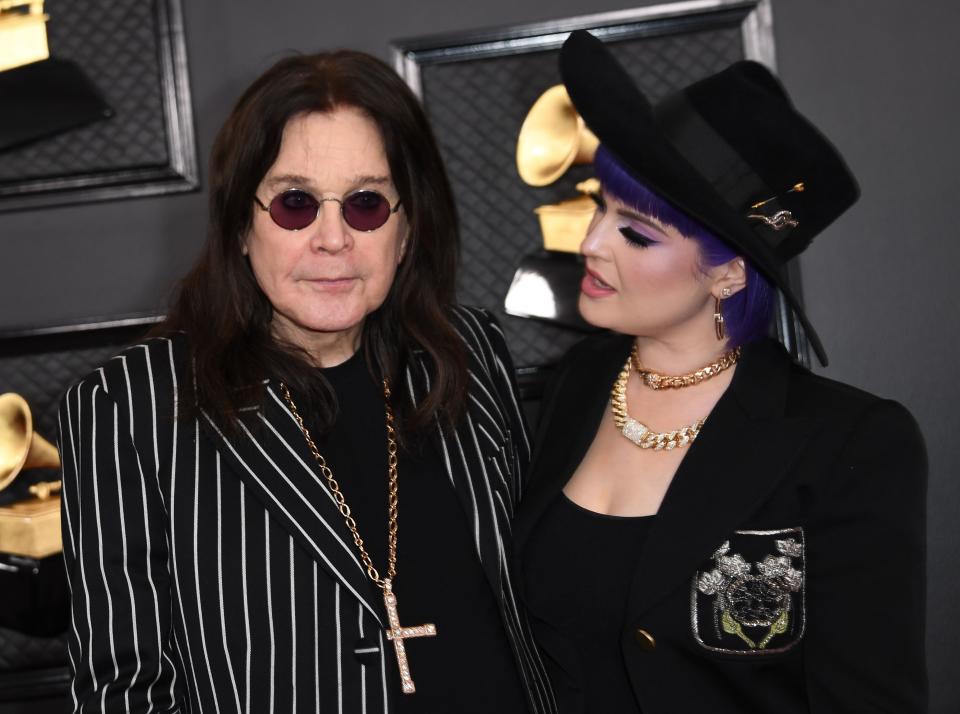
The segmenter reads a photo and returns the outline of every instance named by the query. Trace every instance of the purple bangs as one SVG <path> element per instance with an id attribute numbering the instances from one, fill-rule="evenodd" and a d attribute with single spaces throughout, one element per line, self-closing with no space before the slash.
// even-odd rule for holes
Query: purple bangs
<path id="1" fill-rule="evenodd" d="M 740 255 L 734 248 L 712 233 L 695 220 L 632 177 L 604 146 L 600 144 L 594 160 L 595 172 L 605 191 L 627 205 L 658 220 L 662 224 L 671 225 L 687 238 L 694 240 L 699 244 L 703 269 L 729 262 Z M 722 302 L 728 344 L 732 349 L 768 335 L 775 302 L 775 292 L 773 286 L 752 264 L 748 259 L 744 258 L 746 269 L 746 287 Z"/>

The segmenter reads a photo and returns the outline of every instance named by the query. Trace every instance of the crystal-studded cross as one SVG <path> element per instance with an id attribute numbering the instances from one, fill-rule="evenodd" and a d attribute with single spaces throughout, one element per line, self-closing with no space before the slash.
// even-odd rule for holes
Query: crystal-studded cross
<path id="1" fill-rule="evenodd" d="M 437 630 L 435 624 L 427 624 L 411 627 L 401 627 L 399 620 L 396 597 L 393 593 L 391 580 L 387 577 L 384 581 L 384 598 L 390 627 L 386 631 L 387 638 L 393 642 L 402 684 L 403 693 L 410 694 L 415 692 L 415 686 L 411 675 L 404 644 L 404 639 L 420 637 L 436 636 Z"/>

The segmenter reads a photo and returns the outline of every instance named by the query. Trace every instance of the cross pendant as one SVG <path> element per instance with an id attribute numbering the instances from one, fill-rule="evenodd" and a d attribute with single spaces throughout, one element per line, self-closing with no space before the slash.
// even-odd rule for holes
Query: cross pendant
<path id="1" fill-rule="evenodd" d="M 402 684 L 403 693 L 410 694 L 416 692 L 405 650 L 404 639 L 437 635 L 435 624 L 428 624 L 412 627 L 401 627 L 398 614 L 396 597 L 393 593 L 391 580 L 387 577 L 384 581 L 384 598 L 390 627 L 386 631 L 387 638 L 393 642 Z"/>

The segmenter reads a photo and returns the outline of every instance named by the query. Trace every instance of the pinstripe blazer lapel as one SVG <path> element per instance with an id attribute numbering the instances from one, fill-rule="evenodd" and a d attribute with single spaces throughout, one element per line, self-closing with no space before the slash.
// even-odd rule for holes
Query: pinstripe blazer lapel
<path id="1" fill-rule="evenodd" d="M 326 484 L 322 482 L 300 430 L 274 384 L 270 384 L 264 408 L 245 412 L 238 435 L 228 435 L 206 414 L 201 420 L 205 431 L 228 464 L 285 529 L 333 576 L 339 580 L 383 624 L 381 596 L 369 579 L 359 559 L 351 536 Z M 508 475 L 514 468 L 510 434 L 504 431 L 505 417 L 482 372 L 471 359 L 471 384 L 466 413 L 453 431 L 442 432 L 438 424 L 432 442 L 440 456 L 449 479 L 464 510 L 479 559 L 495 593 L 501 593 L 502 568 L 508 547 L 503 538 L 508 537 L 514 506 L 514 491 L 507 485 L 516 479 Z M 415 404 L 425 397 L 430 385 L 429 374 L 422 358 L 415 357 L 406 373 L 407 395 Z"/>
<path id="2" fill-rule="evenodd" d="M 431 441 L 439 454 L 447 475 L 464 510 L 478 557 L 495 594 L 502 593 L 502 567 L 507 554 L 504 538 L 508 537 L 513 507 L 508 472 L 513 469 L 509 433 L 504 432 L 505 419 L 500 415 L 501 410 L 481 372 L 471 360 L 470 369 L 471 382 L 466 412 L 454 430 L 443 431 L 438 424 Z M 416 403 L 425 397 L 430 385 L 429 374 L 422 357 L 415 356 L 407 373 L 408 396 Z"/>
<path id="3" fill-rule="evenodd" d="M 384 624 L 382 599 L 379 592 L 369 579 L 356 551 L 356 547 L 327 485 L 323 482 L 302 434 L 274 384 L 268 384 L 265 407 L 244 412 L 238 435 L 226 434 L 206 413 L 201 420 L 205 430 L 230 467 L 263 504 L 282 527 L 335 578 L 367 608 L 380 624 Z"/>

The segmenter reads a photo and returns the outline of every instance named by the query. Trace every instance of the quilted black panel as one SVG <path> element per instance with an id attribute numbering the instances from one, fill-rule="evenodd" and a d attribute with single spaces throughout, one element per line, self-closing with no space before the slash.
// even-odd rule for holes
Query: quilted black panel
<path id="1" fill-rule="evenodd" d="M 58 666 L 25 670 L 0 671 L 0 702 L 10 702 L 9 705 L 0 704 L 0 713 L 5 714 L 64 714 L 73 710 L 69 694 L 70 672 L 68 667 Z"/>
<path id="2" fill-rule="evenodd" d="M 67 651 L 67 633 L 55 637 L 45 638 L 29 636 L 10 629 L 0 628 L 0 672 L 17 671 L 62 666 L 68 664 Z"/>
<path id="3" fill-rule="evenodd" d="M 57 411 L 60 398 L 68 386 L 116 353 L 125 345 L 138 339 L 146 329 L 142 327 L 100 330 L 83 333 L 0 340 L 0 393 L 17 392 L 24 396 L 32 407 L 35 431 L 53 442 L 57 436 Z M 66 665 L 66 634 L 55 637 L 32 637 L 10 629 L 0 628 L 0 672 L 28 670 Z M 58 477 L 56 472 L 36 470 L 22 473 L 0 496 L 0 502 L 24 498 L 31 483 Z M 0 700 L 4 694 L 0 686 Z"/>
<path id="4" fill-rule="evenodd" d="M 463 241 L 460 297 L 463 302 L 487 307 L 502 314 L 503 300 L 520 258 L 542 246 L 535 207 L 576 195 L 575 184 L 592 173 L 587 166 L 576 167 L 552 186 L 536 189 L 523 183 L 516 172 L 515 149 L 518 131 L 530 106 L 547 87 L 560 82 L 556 50 L 542 52 L 424 65 L 420 71 L 424 102 L 435 130 L 453 184 L 461 220 Z M 721 69 L 745 55 L 739 24 L 707 30 L 627 39 L 611 43 L 612 50 L 648 96 L 655 100 L 676 89 Z M 506 316 L 501 318 L 518 368 L 551 364 L 582 335 L 577 331 L 538 321 Z"/>
<path id="5" fill-rule="evenodd" d="M 156 33 L 156 0 L 89 0 L 82 2 L 67 0 L 46 0 L 45 11 L 51 16 L 47 26 L 51 56 L 76 62 L 99 89 L 116 113 L 112 118 L 4 153 L 0 165 L 0 182 L 140 167 L 168 165 L 168 158 L 161 77 Z"/>
<path id="6" fill-rule="evenodd" d="M 52 441 L 57 432 L 57 410 L 60 398 L 68 386 L 116 353 L 143 333 L 146 328 L 138 327 L 95 331 L 84 333 L 0 340 L 0 393 L 12 391 L 22 394 L 31 406 L 36 431 Z"/>

